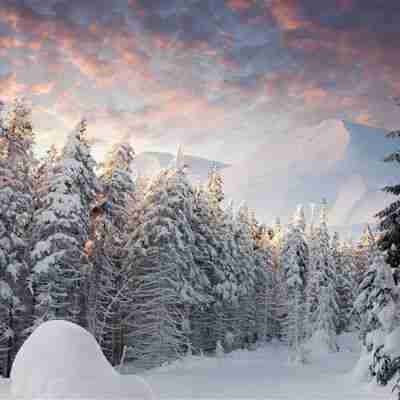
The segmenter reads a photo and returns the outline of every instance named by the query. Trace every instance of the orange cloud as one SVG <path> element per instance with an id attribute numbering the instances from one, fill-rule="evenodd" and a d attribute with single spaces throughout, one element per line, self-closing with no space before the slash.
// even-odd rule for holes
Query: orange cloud
<path id="1" fill-rule="evenodd" d="M 21 20 L 20 16 L 16 8 L 6 6 L 2 6 L 1 8 L 0 6 L 0 20 L 9 25 L 13 28 L 13 30 L 17 31 L 18 27 L 18 25 Z"/>
<path id="2" fill-rule="evenodd" d="M 0 77 L 0 98 L 2 98 L 8 101 L 12 100 L 25 90 L 25 85 L 22 84 L 17 82 L 16 72 L 10 72 L 6 77 L 2 79 Z"/>
<path id="3" fill-rule="evenodd" d="M 226 0 L 226 5 L 231 8 L 235 10 L 241 10 L 249 8 L 253 3 L 253 1 L 249 0 Z"/>
<path id="4" fill-rule="evenodd" d="M 373 125 L 372 118 L 371 114 L 367 112 L 362 112 L 362 113 L 355 117 L 355 121 L 361 124 L 369 125 Z"/>
<path id="5" fill-rule="evenodd" d="M 41 95 L 42 94 L 47 94 L 51 92 L 53 90 L 54 86 L 54 82 L 42 82 L 44 83 L 39 83 L 35 84 L 30 87 L 30 91 L 31 91 L 35 94 Z"/>
<path id="6" fill-rule="evenodd" d="M 279 26 L 283 31 L 288 31 L 306 27 L 309 23 L 299 15 L 295 2 L 292 0 L 272 0 L 269 7 L 271 13 L 273 17 Z"/>
<path id="7" fill-rule="evenodd" d="M 313 87 L 309 88 L 306 88 L 303 93 L 303 95 L 306 101 L 309 102 L 321 101 L 322 100 L 328 96 L 328 93 L 323 89 L 319 87 Z"/>

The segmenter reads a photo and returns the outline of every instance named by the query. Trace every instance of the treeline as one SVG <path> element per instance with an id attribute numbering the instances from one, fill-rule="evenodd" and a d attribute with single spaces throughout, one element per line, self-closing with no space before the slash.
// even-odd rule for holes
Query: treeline
<path id="1" fill-rule="evenodd" d="M 133 182 L 131 168 L 135 155 L 131 146 L 125 142 L 115 145 L 102 164 L 96 164 L 91 154 L 85 121 L 81 121 L 70 135 L 61 151 L 51 148 L 42 160 L 34 157 L 35 134 L 29 108 L 20 100 L 2 110 L 0 124 L 0 372 L 8 377 L 15 353 L 32 330 L 42 322 L 51 319 L 66 319 L 85 327 L 96 337 L 104 353 L 113 365 L 129 362 L 139 369 L 157 366 L 186 354 L 230 351 L 255 345 L 276 338 L 288 343 L 294 360 L 304 360 L 304 345 L 318 337 L 332 352 L 337 350 L 336 335 L 352 329 L 360 329 L 364 338 L 372 328 L 370 312 L 375 300 L 367 292 L 379 282 L 371 277 L 371 269 L 388 268 L 377 246 L 373 233 L 368 228 L 359 242 L 340 241 L 337 233 L 331 237 L 327 224 L 327 203 L 323 202 L 312 220 L 307 226 L 303 208 L 299 207 L 288 226 L 275 225 L 268 227 L 258 221 L 253 213 L 244 205 L 235 210 L 231 204 L 226 205 L 221 174 L 213 167 L 204 185 L 194 186 L 188 179 L 183 154 L 178 152 L 175 163 L 152 177 L 140 177 Z"/>

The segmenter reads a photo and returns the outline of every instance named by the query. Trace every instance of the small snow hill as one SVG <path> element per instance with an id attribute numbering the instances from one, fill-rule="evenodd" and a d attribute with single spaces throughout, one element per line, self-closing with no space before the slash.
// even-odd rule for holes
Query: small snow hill
<path id="1" fill-rule="evenodd" d="M 37 328 L 22 346 L 15 359 L 11 373 L 11 398 L 31 398 L 49 399 L 64 398 L 129 399 L 147 400 L 154 399 L 151 390 L 143 380 L 134 376 L 122 376 L 108 363 L 94 337 L 87 331 L 75 324 L 60 320 L 45 322 Z"/>

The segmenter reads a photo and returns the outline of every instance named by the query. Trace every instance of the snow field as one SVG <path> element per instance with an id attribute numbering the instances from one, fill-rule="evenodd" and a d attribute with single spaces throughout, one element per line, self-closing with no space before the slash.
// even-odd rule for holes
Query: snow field
<path id="1" fill-rule="evenodd" d="M 293 400 L 372 400 L 389 399 L 390 388 L 381 389 L 373 385 L 353 381 L 352 372 L 359 357 L 359 347 L 357 341 L 349 335 L 339 339 L 339 344 L 343 350 L 338 353 L 324 353 L 319 352 L 309 354 L 309 362 L 304 365 L 292 364 L 288 362 L 289 356 L 287 348 L 277 341 L 253 351 L 237 351 L 227 355 L 223 358 L 189 357 L 181 361 L 147 372 L 144 376 L 151 386 L 156 395 L 162 400 L 201 400 L 234 400 L 238 399 L 249 400 Z"/>

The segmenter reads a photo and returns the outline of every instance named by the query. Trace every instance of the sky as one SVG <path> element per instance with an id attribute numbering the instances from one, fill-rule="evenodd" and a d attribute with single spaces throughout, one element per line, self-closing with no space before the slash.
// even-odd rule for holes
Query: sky
<path id="1" fill-rule="evenodd" d="M 231 164 L 225 175 L 227 192 L 238 201 L 244 200 L 268 221 L 276 215 L 287 215 L 298 201 L 317 202 L 326 194 L 331 205 L 331 221 L 339 225 L 366 222 L 385 200 L 378 193 L 376 183 L 371 184 L 369 172 L 354 170 L 347 174 L 337 174 L 343 160 L 351 156 L 361 140 L 352 140 L 353 131 L 345 121 L 360 124 L 358 129 L 373 127 L 389 130 L 400 127 L 400 110 L 393 99 L 400 96 L 400 2 L 395 0 L 49 0 L 0 0 L 0 99 L 8 101 L 17 96 L 25 96 L 32 104 L 39 149 L 43 150 L 50 144 L 62 145 L 67 134 L 82 117 L 87 118 L 96 157 L 101 158 L 109 146 L 121 140 L 128 140 L 138 153 L 145 151 L 174 151 L 181 144 L 187 153 Z M 368 157 L 383 158 L 369 146 Z M 354 214 L 355 203 L 365 202 Z M 388 140 L 377 129 L 382 141 Z"/>

